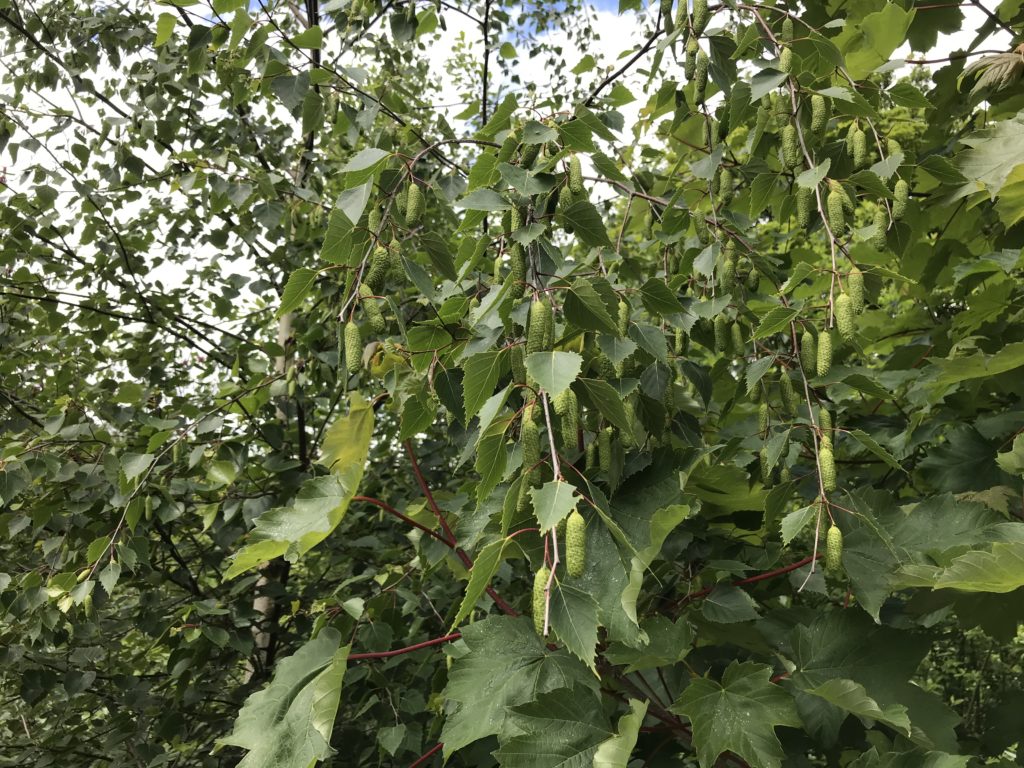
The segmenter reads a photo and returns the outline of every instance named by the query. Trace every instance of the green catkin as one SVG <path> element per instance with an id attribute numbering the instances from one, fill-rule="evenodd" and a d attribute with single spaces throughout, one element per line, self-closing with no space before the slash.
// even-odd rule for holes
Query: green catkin
<path id="1" fill-rule="evenodd" d="M 849 295 L 844 292 L 837 297 L 835 303 L 835 314 L 836 324 L 839 334 L 843 340 L 849 342 L 853 340 L 856 334 L 855 311 L 853 301 Z"/>
<path id="2" fill-rule="evenodd" d="M 887 151 L 888 155 L 892 156 L 900 154 L 904 154 L 902 148 L 899 142 L 895 139 L 889 138 L 887 141 Z"/>
<path id="3" fill-rule="evenodd" d="M 699 49 L 699 43 L 695 37 L 692 37 L 687 40 L 684 63 L 684 74 L 687 80 L 694 80 L 696 69 L 697 56 Z"/>
<path id="4" fill-rule="evenodd" d="M 345 324 L 344 335 L 344 347 L 346 368 L 349 374 L 355 374 L 359 372 L 361 368 L 361 362 L 363 347 L 361 333 L 358 325 L 351 321 Z"/>
<path id="5" fill-rule="evenodd" d="M 763 485 L 767 486 L 771 485 L 771 470 L 769 466 L 768 454 L 768 450 L 767 446 L 763 446 L 760 450 L 759 455 L 759 462 L 761 479 Z"/>
<path id="6" fill-rule="evenodd" d="M 793 52 L 791 48 L 787 47 L 783 47 L 780 52 L 779 61 L 780 71 L 786 74 L 791 74 L 793 67 Z"/>
<path id="7" fill-rule="evenodd" d="M 763 390 L 763 386 L 761 382 L 755 384 L 753 391 L 749 392 L 749 396 L 751 403 L 758 404 L 762 402 Z"/>
<path id="8" fill-rule="evenodd" d="M 830 332 L 826 329 L 819 334 L 817 342 L 817 362 L 816 367 L 818 377 L 824 377 L 829 373 L 832 363 L 832 341 Z"/>
<path id="9" fill-rule="evenodd" d="M 845 149 L 848 156 L 852 157 L 853 153 L 854 136 L 859 129 L 856 123 L 851 123 L 848 129 L 845 139 Z"/>
<path id="10" fill-rule="evenodd" d="M 809 229 L 811 222 L 814 205 L 814 190 L 810 188 L 799 187 L 797 191 L 796 198 L 797 205 L 796 208 L 798 225 L 803 229 Z"/>
<path id="11" fill-rule="evenodd" d="M 674 30 L 673 7 L 673 0 L 660 0 L 660 10 L 666 35 L 667 34 L 671 34 Z M 680 0 L 681 2 L 685 2 L 685 0 Z"/>
<path id="12" fill-rule="evenodd" d="M 784 165 L 788 169 L 793 169 L 799 166 L 801 158 L 796 127 L 791 122 L 784 127 L 782 134 L 782 156 Z"/>
<path id="13" fill-rule="evenodd" d="M 536 573 L 534 577 L 532 596 L 532 611 L 535 630 L 538 635 L 543 635 L 544 627 L 544 618 L 546 601 L 546 597 L 545 593 L 551 573 L 549 568 L 545 564 Z"/>
<path id="14" fill-rule="evenodd" d="M 525 364 L 525 354 L 523 345 L 517 344 L 511 348 L 510 357 L 511 370 L 514 383 L 522 385 L 526 383 L 527 374 Z"/>
<path id="15" fill-rule="evenodd" d="M 836 490 L 837 486 L 837 476 L 834 455 L 830 446 L 824 443 L 819 452 L 819 459 L 822 484 L 825 490 L 829 492 Z"/>
<path id="16" fill-rule="evenodd" d="M 828 529 L 826 536 L 825 566 L 827 571 L 834 573 L 839 573 L 842 569 L 842 564 L 841 560 L 843 548 L 843 536 L 841 530 L 833 524 Z"/>
<path id="17" fill-rule="evenodd" d="M 741 324 L 737 321 L 734 321 L 731 326 L 731 346 L 733 354 L 737 356 L 743 356 L 745 351 L 745 347 L 742 328 Z"/>
<path id="18" fill-rule="evenodd" d="M 406 215 L 406 221 L 410 227 L 414 227 L 418 225 L 422 218 L 424 210 L 424 202 L 422 189 L 417 184 L 412 183 L 409 188 Z"/>
<path id="19" fill-rule="evenodd" d="M 580 159 L 574 154 L 569 161 L 568 180 L 568 187 L 574 195 L 583 195 L 584 191 L 583 176 Z"/>
<path id="20" fill-rule="evenodd" d="M 694 229 L 698 239 L 703 243 L 709 242 L 709 230 L 704 215 L 696 211 L 692 218 Z"/>
<path id="21" fill-rule="evenodd" d="M 726 206 L 731 202 L 733 195 L 735 185 L 734 178 L 732 171 L 727 168 L 723 168 L 719 178 L 719 186 L 718 197 L 721 205 Z"/>
<path id="22" fill-rule="evenodd" d="M 540 461 L 540 430 L 539 426 L 532 417 L 532 407 L 524 409 L 521 419 L 522 469 L 524 475 L 531 472 Z"/>
<path id="23" fill-rule="evenodd" d="M 892 205 L 892 215 L 894 220 L 901 220 L 905 214 L 909 197 L 909 184 L 903 179 L 899 179 L 896 183 L 894 189 L 894 199 Z"/>
<path id="24" fill-rule="evenodd" d="M 386 281 L 386 278 L 391 266 L 391 259 L 388 249 L 383 247 L 378 247 L 374 251 L 371 257 L 368 270 L 364 279 L 364 283 L 369 287 L 372 293 L 376 294 L 380 293 Z"/>
<path id="25" fill-rule="evenodd" d="M 758 290 L 760 283 L 760 275 L 756 269 L 751 269 L 751 270 L 746 279 L 746 287 L 749 292 L 754 293 Z"/>
<path id="26" fill-rule="evenodd" d="M 786 42 L 792 42 L 794 35 L 794 27 L 792 18 L 788 16 L 783 20 L 781 35 L 781 39 Z"/>
<path id="27" fill-rule="evenodd" d="M 724 315 L 720 315 L 715 318 L 714 325 L 715 351 L 720 352 L 724 352 L 728 350 L 729 336 L 729 325 L 728 320 Z"/>
<path id="28" fill-rule="evenodd" d="M 710 12 L 708 0 L 693 0 L 693 21 L 692 25 L 693 33 L 698 36 L 702 34 L 708 25 L 710 18 Z"/>
<path id="29" fill-rule="evenodd" d="M 509 277 L 515 285 L 525 289 L 526 274 L 527 270 L 526 257 L 522 245 L 518 243 L 514 243 L 509 252 L 510 273 Z"/>
<path id="30" fill-rule="evenodd" d="M 761 436 L 765 435 L 768 433 L 770 421 L 769 406 L 767 402 L 761 402 L 759 406 L 758 415 L 758 431 Z"/>
<path id="31" fill-rule="evenodd" d="M 819 426 L 823 432 L 831 432 L 833 427 L 832 417 L 830 411 L 826 408 L 820 406 L 818 415 L 819 417 Z"/>
<path id="32" fill-rule="evenodd" d="M 851 299 L 853 309 L 856 314 L 861 314 L 865 308 L 865 295 L 864 278 L 863 274 L 859 268 L 854 267 L 847 277 L 847 292 Z"/>
<path id="33" fill-rule="evenodd" d="M 720 187 L 720 176 L 721 170 L 717 168 L 713 175 L 709 185 L 711 194 L 713 197 L 717 197 Z"/>
<path id="34" fill-rule="evenodd" d="M 613 427 L 606 427 L 598 433 L 598 453 L 599 463 L 601 471 L 607 475 L 611 472 L 612 462 L 612 447 Z"/>
<path id="35" fill-rule="evenodd" d="M 540 144 L 530 144 L 525 146 L 521 153 L 521 160 L 520 165 L 524 167 L 530 167 L 537 158 L 540 152 Z"/>
<path id="36" fill-rule="evenodd" d="M 375 234 L 380 230 L 382 221 L 382 216 L 380 208 L 375 204 L 373 204 L 368 214 L 367 227 L 370 232 Z"/>
<path id="37" fill-rule="evenodd" d="M 593 440 L 587 444 L 585 451 L 586 463 L 586 467 L 588 470 L 592 470 L 596 468 L 598 463 L 597 440 Z"/>
<path id="38" fill-rule="evenodd" d="M 867 136 L 863 130 L 858 129 L 854 134 L 852 142 L 852 156 L 854 167 L 858 169 L 865 167 L 868 163 Z"/>
<path id="39" fill-rule="evenodd" d="M 621 299 L 618 303 L 617 325 L 618 331 L 620 337 L 625 337 L 628 332 L 630 316 L 630 305 L 625 301 Z"/>
<path id="40" fill-rule="evenodd" d="M 525 351 L 527 355 L 547 350 L 548 327 L 553 321 L 551 307 L 544 300 L 536 300 L 530 305 L 526 347 Z"/>
<path id="41" fill-rule="evenodd" d="M 565 539 L 566 566 L 568 575 L 573 578 L 578 578 L 584 574 L 586 562 L 586 528 L 585 519 L 577 510 L 573 510 L 568 517 L 566 524 Z"/>
<path id="42" fill-rule="evenodd" d="M 697 54 L 695 73 L 694 77 L 695 91 L 695 95 L 697 103 L 703 103 L 705 99 L 705 93 L 708 81 L 709 59 L 706 53 L 701 48 Z"/>
<path id="43" fill-rule="evenodd" d="M 365 283 L 360 285 L 359 291 L 361 299 L 360 304 L 363 310 L 365 316 L 375 334 L 382 334 L 386 331 L 387 325 L 383 314 L 369 287 Z"/>
<path id="44" fill-rule="evenodd" d="M 841 236 L 845 229 L 845 216 L 843 194 L 839 190 L 834 189 L 829 192 L 827 199 L 827 210 L 829 225 L 832 235 L 836 237 Z"/>
<path id="45" fill-rule="evenodd" d="M 673 349 L 674 355 L 679 356 L 685 354 L 687 347 L 687 335 L 681 328 L 674 329 Z"/>
<path id="46" fill-rule="evenodd" d="M 577 396 L 571 389 L 566 389 L 555 398 L 553 404 L 555 412 L 560 421 L 562 445 L 567 450 L 575 450 L 578 442 L 579 420 L 579 408 Z"/>
<path id="47" fill-rule="evenodd" d="M 397 192 L 394 202 L 396 210 L 403 216 L 405 216 L 407 211 L 408 192 L 408 188 L 404 188 Z"/>
<path id="48" fill-rule="evenodd" d="M 884 205 L 879 205 L 875 212 L 873 222 L 875 230 L 869 241 L 872 246 L 879 251 L 884 251 L 887 247 L 887 236 L 888 216 Z"/>
<path id="49" fill-rule="evenodd" d="M 819 134 L 825 131 L 829 118 L 829 113 L 828 104 L 825 98 L 819 94 L 814 94 L 811 98 L 811 130 L 815 133 Z"/>
<path id="50" fill-rule="evenodd" d="M 810 377 L 815 377 L 817 369 L 817 347 L 816 340 L 813 334 L 810 330 L 805 330 L 801 336 L 800 349 L 800 356 L 801 366 L 805 374 Z"/>
<path id="51" fill-rule="evenodd" d="M 564 230 L 569 234 L 573 234 L 574 230 L 573 226 L 569 221 L 565 219 L 565 212 L 573 205 L 574 201 L 573 195 L 568 186 L 563 186 L 560 190 L 558 196 L 557 207 L 558 211 L 561 216 L 560 221 Z"/>
<path id="52" fill-rule="evenodd" d="M 791 481 L 792 477 L 790 469 L 788 466 L 783 466 L 780 472 L 780 482 L 787 483 Z"/>
<path id="53" fill-rule="evenodd" d="M 509 232 L 514 232 L 520 229 L 523 225 L 523 220 L 522 213 L 518 206 L 514 206 L 510 211 L 509 216 Z"/>
<path id="54" fill-rule="evenodd" d="M 610 358 L 604 352 L 600 352 L 593 358 L 593 367 L 598 377 L 607 380 L 616 378 L 617 374 L 615 367 Z"/>
<path id="55" fill-rule="evenodd" d="M 726 258 L 721 271 L 721 284 L 723 289 L 727 291 L 732 289 L 735 285 L 737 268 L 736 267 L 736 262 L 734 258 Z"/>
<path id="56" fill-rule="evenodd" d="M 788 413 L 794 416 L 797 412 L 799 401 L 791 378 L 786 372 L 783 372 L 780 378 L 780 387 L 783 403 Z"/>

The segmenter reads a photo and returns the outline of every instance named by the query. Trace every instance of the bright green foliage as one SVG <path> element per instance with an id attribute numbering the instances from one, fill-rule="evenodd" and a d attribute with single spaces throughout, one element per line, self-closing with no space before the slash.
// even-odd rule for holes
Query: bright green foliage
<path id="1" fill-rule="evenodd" d="M 1024 115 L 1020 93 L 1021 2 L 958 5 L 870 0 L 824 3 L 624 2 L 596 10 L 579 2 L 111 2 L 0 2 L 0 425 L 0 766 L 409 766 L 461 768 L 688 766 L 962 767 L 1021 764 L 1024 591 Z"/>

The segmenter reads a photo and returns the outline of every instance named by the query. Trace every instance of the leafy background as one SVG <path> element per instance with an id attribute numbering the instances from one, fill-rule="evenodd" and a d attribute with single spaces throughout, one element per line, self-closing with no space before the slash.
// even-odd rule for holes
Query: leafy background
<path id="1" fill-rule="evenodd" d="M 0 555 L 0 765 L 312 765 L 623 766 L 942 765 L 1021 763 L 1024 592 L 1024 331 L 1021 252 L 1024 176 L 1020 2 L 715 3 L 709 10 L 628 1 L 599 11 L 582 4 L 306 2 L 40 3 L 0 0 L 2 193 L 0 256 Z M 576 509 L 586 520 L 586 568 L 570 577 L 559 522 Z M 841 335 L 838 301 L 863 273 L 866 308 Z M 840 568 L 822 569 L 825 530 L 834 524 L 844 534 Z M 800 351 L 828 335 L 836 349 L 827 374 Z M 531 304 L 554 309 L 550 339 L 531 338 Z M 532 582 L 545 563 L 555 571 L 537 611 Z M 406 217 L 410 183 L 423 190 L 425 215 Z M 525 464 L 527 421 L 541 438 L 535 467 Z M 830 112 L 825 127 L 811 124 L 814 94 Z M 841 225 L 828 209 L 831 195 L 849 202 Z M 836 459 L 836 489 L 826 488 L 825 455 Z M 345 348 L 345 323 L 359 328 L 359 344 Z M 624 30 L 636 35 L 620 59 Z"/>

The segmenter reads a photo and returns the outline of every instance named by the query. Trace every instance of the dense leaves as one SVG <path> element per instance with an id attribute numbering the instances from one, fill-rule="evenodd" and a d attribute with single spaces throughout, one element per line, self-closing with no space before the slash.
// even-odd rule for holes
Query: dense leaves
<path id="1" fill-rule="evenodd" d="M 762 4 L 622 0 L 615 12 L 571 3 L 183 2 L 110 4 L 0 0 L 0 153 L 0 422 L 0 694 L 0 765 L 337 765 L 576 766 L 962 766 L 1024 763 L 1024 634 L 1024 102 L 1020 94 L 1024 8 L 1016 0 L 962 5 L 896 0 Z M 596 33 L 636 30 L 622 56 Z"/>

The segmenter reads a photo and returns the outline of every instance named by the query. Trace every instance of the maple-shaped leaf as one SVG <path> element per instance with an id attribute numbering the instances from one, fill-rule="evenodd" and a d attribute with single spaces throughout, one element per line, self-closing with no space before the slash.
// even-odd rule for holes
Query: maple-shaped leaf
<path id="1" fill-rule="evenodd" d="M 728 751 L 759 768 L 777 768 L 785 755 L 774 730 L 776 726 L 800 727 L 801 723 L 792 696 L 780 687 L 770 682 L 771 667 L 753 662 L 733 663 L 724 671 L 721 683 L 704 678 L 693 680 L 672 708 L 673 712 L 687 716 L 693 727 L 693 740 L 701 767 L 710 768 L 721 754 Z"/>

